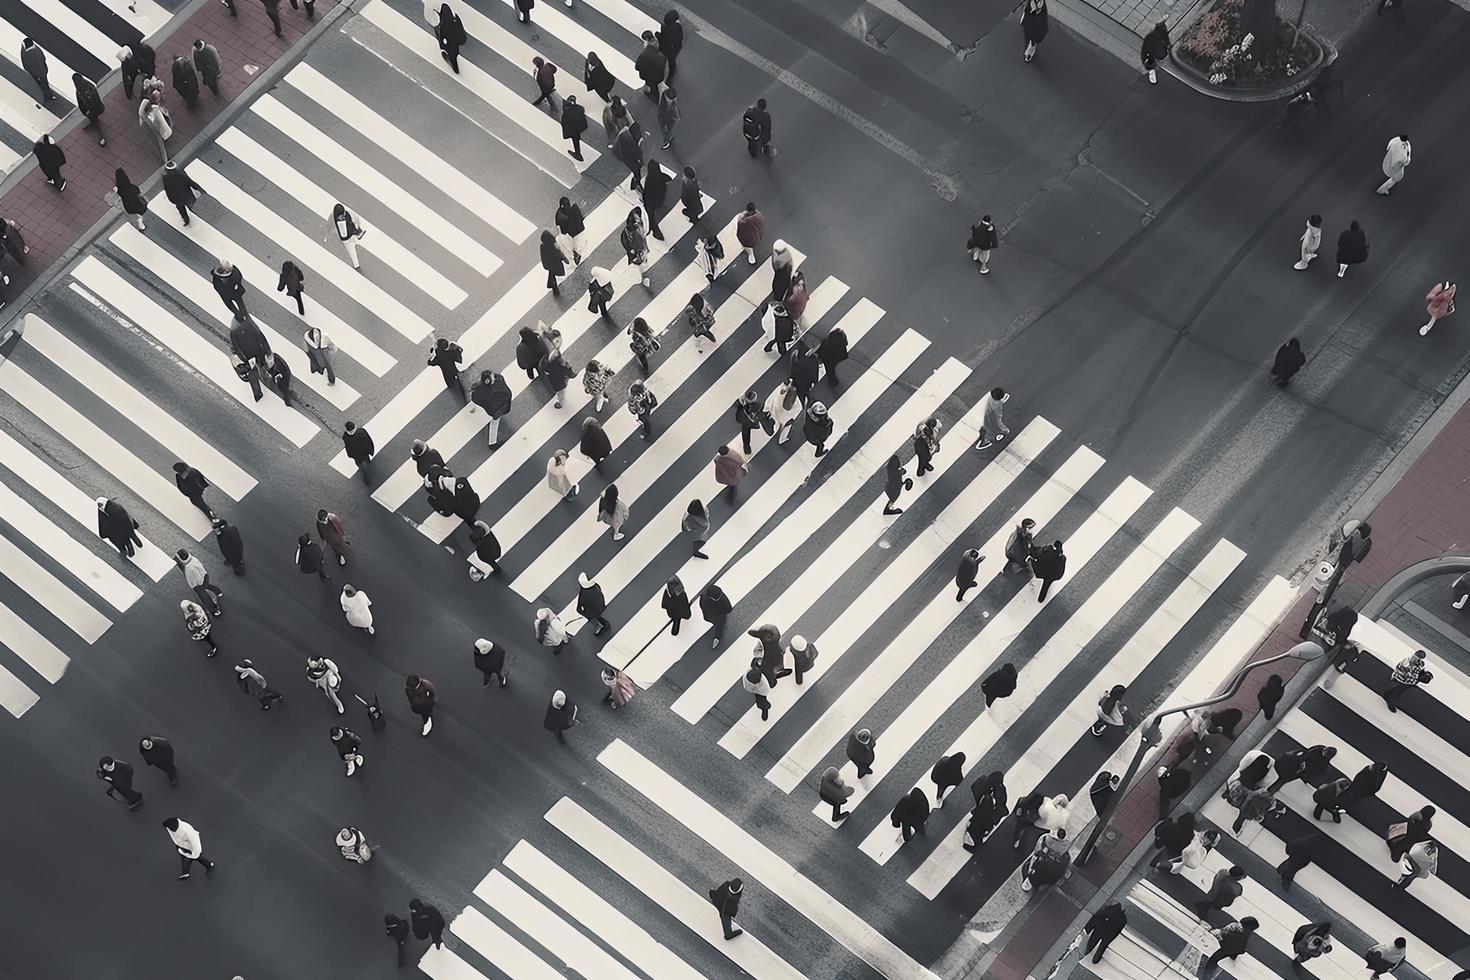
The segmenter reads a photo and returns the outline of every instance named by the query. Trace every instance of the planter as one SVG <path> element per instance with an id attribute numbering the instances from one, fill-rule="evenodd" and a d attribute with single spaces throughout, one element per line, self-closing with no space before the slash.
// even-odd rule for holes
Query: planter
<path id="1" fill-rule="evenodd" d="M 1335 53 L 1330 45 L 1304 25 L 1299 38 L 1289 22 L 1275 20 L 1276 50 L 1267 54 L 1244 27 L 1242 15 L 1245 0 L 1219 0 L 1199 17 L 1176 42 L 1173 49 L 1173 65 L 1178 74 L 1198 90 L 1229 101 L 1269 101 L 1288 97 L 1302 90 Z"/>

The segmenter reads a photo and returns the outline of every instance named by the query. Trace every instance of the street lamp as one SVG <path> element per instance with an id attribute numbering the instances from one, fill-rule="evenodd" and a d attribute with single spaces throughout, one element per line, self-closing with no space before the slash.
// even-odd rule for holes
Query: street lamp
<path id="1" fill-rule="evenodd" d="M 1120 784 L 1120 788 L 1127 788 L 1136 775 L 1146 754 L 1161 741 L 1161 721 L 1170 715 L 1216 704 L 1230 699 L 1237 693 L 1246 676 L 1254 670 L 1284 660 L 1291 659 L 1306 662 L 1315 660 L 1325 655 L 1323 647 L 1315 641 L 1304 641 L 1280 654 L 1247 664 L 1237 673 L 1226 691 L 1212 698 L 1160 711 L 1154 714 L 1140 732 L 1140 743 Z M 1097 822 L 1075 859 L 1076 865 L 1085 865 L 1093 854 L 1098 840 L 1111 818 L 1123 794 L 1115 792 L 1097 817 Z"/>

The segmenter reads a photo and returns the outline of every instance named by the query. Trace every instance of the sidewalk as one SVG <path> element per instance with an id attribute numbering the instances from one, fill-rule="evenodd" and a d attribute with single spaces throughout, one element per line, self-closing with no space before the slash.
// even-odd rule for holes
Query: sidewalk
<path id="1" fill-rule="evenodd" d="M 1348 514 L 1369 520 L 1374 546 L 1366 559 L 1348 570 L 1334 600 L 1357 606 L 1403 570 L 1424 561 L 1470 550 L 1470 507 L 1465 506 L 1470 473 L 1470 381 L 1462 381 L 1442 410 L 1406 445 L 1382 476 L 1393 483 L 1377 503 L 1371 486 Z M 1100 893 L 1157 821 L 1157 784 L 1146 766 L 1131 792 L 1118 807 L 1108 834 L 1104 835 L 1091 862 L 1079 870 L 1063 889 L 1053 890 L 1036 903 L 984 973 L 988 980 L 1017 980 L 1034 975 L 1044 976 L 1073 930 L 1082 908 L 1102 897 Z M 1286 661 L 1249 676 L 1238 695 L 1224 706 L 1240 708 L 1245 717 L 1241 731 L 1260 713 L 1255 694 L 1270 672 L 1280 673 L 1289 685 L 1296 672 L 1304 668 L 1319 672 L 1325 665 Z M 1309 592 L 1304 593 L 1251 658 L 1259 659 L 1281 653 L 1299 642 L 1298 631 L 1316 595 Z M 1169 742 L 1158 751 L 1169 751 Z"/>
<path id="2" fill-rule="evenodd" d="M 17 222 L 30 250 L 24 265 L 7 265 L 11 281 L 0 324 L 22 312 L 36 287 L 49 281 L 49 274 L 69 257 L 73 248 L 90 240 L 100 222 L 120 213 L 113 204 L 114 170 L 120 167 L 149 195 L 162 166 L 151 141 L 138 122 L 137 103 L 124 97 L 120 72 L 115 71 L 99 85 L 106 109 L 97 127 L 82 129 L 83 118 L 75 112 L 52 133 L 68 158 L 62 172 L 68 183 L 64 192 L 56 192 L 38 171 L 32 156 L 0 183 L 0 215 Z M 263 5 L 255 0 L 236 0 L 238 17 L 233 18 L 218 0 L 196 0 L 155 41 L 158 75 L 165 83 L 164 104 L 172 118 L 174 133 L 168 143 L 171 153 L 186 160 L 191 142 L 239 96 L 262 71 L 289 54 L 293 46 L 337 5 L 337 0 L 318 0 L 315 23 L 306 19 L 303 12 L 281 4 L 282 38 L 275 37 Z M 176 54 L 190 57 L 194 39 L 202 39 L 218 48 L 223 68 L 218 98 L 203 87 L 195 108 L 189 109 L 172 87 L 171 61 Z M 108 139 L 105 148 L 98 145 L 99 135 Z"/>

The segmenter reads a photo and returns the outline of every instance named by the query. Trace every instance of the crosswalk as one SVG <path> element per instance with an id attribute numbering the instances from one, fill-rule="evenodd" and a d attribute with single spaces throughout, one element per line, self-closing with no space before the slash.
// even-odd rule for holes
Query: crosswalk
<path id="1" fill-rule="evenodd" d="M 1388 776 L 1376 797 L 1355 802 L 1337 823 L 1313 820 L 1312 785 L 1294 781 L 1277 792 L 1287 811 L 1263 824 L 1249 824 L 1238 836 L 1229 831 L 1236 813 L 1222 799 L 1212 799 L 1201 812 L 1200 828 L 1219 828 L 1223 840 L 1201 867 L 1177 877 L 1154 875 L 1137 882 L 1123 901 L 1130 925 L 1099 965 L 1084 960 L 1084 968 L 1104 980 L 1193 974 L 1190 967 L 1216 948 L 1193 909 L 1217 871 L 1237 863 L 1248 871 L 1244 895 L 1226 910 L 1229 917 L 1255 916 L 1263 925 L 1246 954 L 1225 964 L 1225 974 L 1240 978 L 1288 975 L 1294 933 L 1310 921 L 1331 920 L 1336 938 L 1331 952 L 1307 965 L 1314 977 L 1364 976 L 1363 953 L 1367 945 L 1405 937 L 1412 971 L 1437 980 L 1450 980 L 1467 967 L 1464 923 L 1470 920 L 1470 879 L 1462 856 L 1470 842 L 1469 780 L 1470 678 L 1429 649 L 1433 682 L 1398 702 L 1398 712 L 1390 712 L 1382 696 L 1394 665 L 1422 646 L 1388 622 L 1360 619 L 1352 635 L 1365 654 L 1343 674 L 1331 670 L 1297 708 L 1283 715 L 1261 748 L 1274 758 L 1298 748 L 1324 744 L 1338 749 L 1325 780 L 1352 776 L 1376 761 L 1388 764 Z M 1389 890 L 1403 871 L 1385 844 L 1387 828 L 1428 805 L 1436 808 L 1431 835 L 1441 846 L 1438 872 L 1397 894 Z M 1286 858 L 1286 844 L 1316 831 L 1325 839 L 1315 862 L 1297 874 L 1292 890 L 1284 892 L 1274 868 Z M 1347 939 L 1352 933 L 1369 937 L 1360 948 Z"/>
<path id="2" fill-rule="evenodd" d="M 29 156 L 32 144 L 75 108 L 74 74 L 79 73 L 96 83 L 118 66 L 116 53 L 121 46 L 148 38 L 168 22 L 172 14 L 152 0 L 15 0 L 0 7 L 0 173 L 4 173 Z M 41 88 L 22 65 L 21 52 L 25 38 L 33 39 L 44 53 L 52 99 L 43 101 Z"/>

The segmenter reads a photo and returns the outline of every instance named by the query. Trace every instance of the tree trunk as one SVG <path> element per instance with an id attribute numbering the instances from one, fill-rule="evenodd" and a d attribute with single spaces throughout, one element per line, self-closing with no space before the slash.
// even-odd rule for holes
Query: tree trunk
<path id="1" fill-rule="evenodd" d="M 1276 49 L 1276 0 L 1245 0 L 1242 15 L 1243 26 L 1246 31 L 1253 35 L 1252 52 L 1269 53 Z"/>

